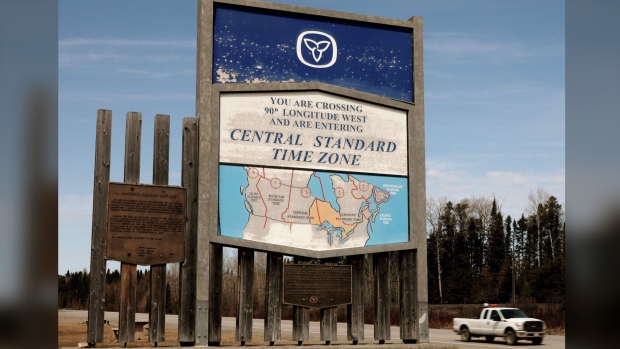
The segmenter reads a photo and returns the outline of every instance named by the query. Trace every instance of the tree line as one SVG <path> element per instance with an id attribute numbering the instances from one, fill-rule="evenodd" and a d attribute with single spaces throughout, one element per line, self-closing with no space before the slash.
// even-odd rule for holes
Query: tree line
<path id="1" fill-rule="evenodd" d="M 82 271 L 73 273 L 68 270 L 66 274 L 58 276 L 58 309 L 73 309 L 84 310 L 88 309 L 90 285 L 90 276 L 86 269 Z M 114 311 L 118 312 L 120 307 L 120 295 L 121 275 L 118 270 L 111 271 L 108 269 L 106 273 L 105 284 L 105 311 Z M 168 268 L 167 273 L 166 296 L 166 313 L 171 314 L 178 314 L 178 305 L 179 301 L 178 286 L 178 264 L 171 264 Z M 137 270 L 136 305 L 136 311 L 141 313 L 148 312 L 150 307 L 150 274 L 149 270 Z"/>
<path id="2" fill-rule="evenodd" d="M 430 304 L 531 303 L 564 303 L 565 247 L 564 211 L 557 198 L 541 190 L 529 194 L 529 205 L 520 217 L 503 216 L 500 204 L 493 198 L 480 197 L 465 199 L 455 203 L 444 198 L 427 198 L 427 207 L 428 295 Z M 58 308 L 87 309 L 90 280 L 89 273 L 85 270 L 58 276 Z M 237 296 L 237 249 L 225 247 L 223 262 L 223 316 L 235 316 Z M 255 255 L 254 298 L 253 315 L 259 319 L 264 312 L 266 254 L 258 251 Z M 166 303 L 167 314 L 178 314 L 179 294 L 179 264 L 168 264 L 167 274 Z M 106 275 L 105 302 L 105 311 L 118 311 L 120 304 L 120 272 L 108 270 Z M 148 270 L 138 270 L 137 299 L 137 312 L 148 312 L 150 303 L 149 281 L 150 275 Z M 398 284 L 398 253 L 389 253 L 392 313 L 398 314 L 399 289 Z M 365 304 L 367 321 L 372 322 L 372 258 L 368 254 L 365 258 Z M 292 312 L 292 307 L 284 306 L 282 316 L 285 320 Z M 345 258 L 320 262 L 347 263 Z M 292 258 L 285 256 L 285 262 L 292 262 Z M 339 311 L 339 319 L 343 315 L 345 311 Z M 311 314 L 312 319 L 319 314 Z"/>
<path id="3" fill-rule="evenodd" d="M 427 198 L 428 254 L 428 278 L 429 304 L 467 304 L 487 302 L 500 303 L 564 303 L 565 263 L 565 231 L 564 212 L 557 198 L 540 189 L 528 195 L 529 202 L 526 212 L 519 217 L 503 216 L 497 200 L 483 197 L 464 199 L 456 203 L 443 198 Z"/>

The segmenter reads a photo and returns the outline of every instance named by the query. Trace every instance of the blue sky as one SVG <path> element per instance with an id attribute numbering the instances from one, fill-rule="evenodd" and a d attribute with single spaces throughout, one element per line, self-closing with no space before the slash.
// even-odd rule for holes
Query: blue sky
<path id="1" fill-rule="evenodd" d="M 277 2 L 405 20 L 414 15 L 424 17 L 425 106 L 427 196 L 445 196 L 454 201 L 475 196 L 498 197 L 504 215 L 519 215 L 524 212 L 529 192 L 541 187 L 565 204 L 565 37 L 564 1 L 553 0 L 493 1 L 424 1 L 408 0 L 368 1 L 298 0 Z M 59 79 L 58 147 L 59 153 L 59 248 L 58 265 L 59 273 L 89 269 L 96 113 L 98 109 L 111 109 L 113 113 L 111 181 L 122 181 L 125 115 L 129 111 L 141 111 L 143 116 L 141 183 L 152 183 L 153 116 L 158 113 L 171 115 L 170 185 L 180 185 L 181 119 L 195 114 L 196 1 L 96 1 L 60 0 L 59 5 Z M 117 268 L 117 262 L 108 262 L 108 268 Z"/>

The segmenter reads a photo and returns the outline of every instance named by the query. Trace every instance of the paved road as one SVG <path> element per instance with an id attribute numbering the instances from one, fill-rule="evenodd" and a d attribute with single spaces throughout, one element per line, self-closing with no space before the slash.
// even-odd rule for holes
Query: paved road
<path id="1" fill-rule="evenodd" d="M 509 348 L 501 338 L 497 338 L 494 343 L 488 343 L 481 339 L 472 339 L 472 341 L 467 343 L 460 341 L 460 337 L 451 330 L 437 329 L 430 329 L 430 343 L 457 345 L 461 349 L 470 349 Z M 527 347 L 545 349 L 565 349 L 565 336 L 546 336 L 541 346 L 534 346 L 528 341 L 518 342 L 516 347 L 527 348 Z M 65 310 L 59 310 L 59 323 L 79 323 L 87 319 L 87 311 Z M 319 322 L 310 322 L 310 342 L 316 342 L 320 341 Z M 263 333 L 263 321 L 260 319 L 253 319 L 253 337 L 262 339 Z M 281 325 L 282 333 L 282 338 L 292 338 L 292 322 L 289 320 L 283 320 Z M 235 318 L 226 317 L 222 319 L 222 330 L 234 332 L 236 324 Z M 346 339 L 346 323 L 338 323 L 337 334 L 338 332 L 338 339 L 337 343 L 348 343 Z M 386 341 L 386 344 L 396 344 L 401 343 L 399 336 L 399 327 L 391 326 L 391 340 Z M 104 317 L 106 320 L 110 320 L 110 326 L 114 327 L 118 326 L 118 312 L 105 312 Z M 373 339 L 373 325 L 365 325 L 365 339 L 362 343 L 376 343 Z M 178 325 L 178 317 L 175 315 L 166 315 L 166 328 L 176 328 Z M 148 321 L 148 314 L 143 313 L 139 313 L 135 315 L 137 321 Z"/>

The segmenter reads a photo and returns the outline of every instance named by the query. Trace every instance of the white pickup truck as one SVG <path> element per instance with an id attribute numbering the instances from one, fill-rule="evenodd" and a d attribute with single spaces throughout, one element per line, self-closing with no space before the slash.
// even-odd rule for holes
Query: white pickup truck
<path id="1" fill-rule="evenodd" d="M 495 337 L 503 337 L 508 345 L 513 345 L 519 340 L 531 340 L 533 344 L 538 345 L 542 343 L 546 330 L 545 322 L 534 318 L 530 318 L 518 308 L 490 307 L 485 302 L 485 307 L 478 318 L 453 318 L 453 330 L 460 335 L 462 340 L 466 342 L 470 341 L 472 337 L 480 337 L 484 336 L 488 342 L 493 341 Z"/>

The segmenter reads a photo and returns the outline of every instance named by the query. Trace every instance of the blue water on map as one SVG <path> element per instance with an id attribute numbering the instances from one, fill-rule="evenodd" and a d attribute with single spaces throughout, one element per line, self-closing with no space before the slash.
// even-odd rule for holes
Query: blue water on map
<path id="1" fill-rule="evenodd" d="M 374 200 L 374 196 L 370 198 L 369 210 L 373 211 L 378 208 L 380 210 L 376 217 L 375 222 L 370 222 L 367 229 L 370 237 L 365 246 L 409 242 L 408 219 L 408 189 L 407 178 L 401 177 L 397 177 L 370 175 L 352 174 L 351 176 L 360 181 L 365 181 L 374 185 L 379 189 L 388 191 L 384 184 L 400 186 L 397 191 L 390 192 L 390 198 L 388 202 L 377 205 Z M 382 214 L 390 214 L 392 220 L 388 224 L 384 224 L 380 219 Z"/>
<path id="2" fill-rule="evenodd" d="M 219 235 L 223 235 L 231 237 L 242 238 L 244 229 L 248 222 L 250 214 L 245 207 L 245 189 L 248 186 L 247 173 L 242 166 L 220 165 L 219 180 L 219 200 L 220 222 L 218 232 Z M 240 191 L 241 187 L 243 187 L 243 192 Z"/>

